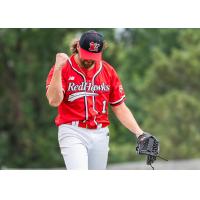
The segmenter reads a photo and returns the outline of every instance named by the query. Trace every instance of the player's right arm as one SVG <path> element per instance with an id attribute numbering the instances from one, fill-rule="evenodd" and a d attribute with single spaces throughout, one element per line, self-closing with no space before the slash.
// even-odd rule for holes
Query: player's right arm
<path id="1" fill-rule="evenodd" d="M 56 60 L 52 77 L 49 85 L 47 89 L 46 95 L 50 105 L 54 107 L 55 107 L 59 106 L 61 102 L 62 102 L 64 97 L 62 83 L 62 69 L 63 67 L 66 63 L 68 59 L 68 57 L 66 54 L 62 53 L 58 53 L 57 55 L 56 53 Z"/>

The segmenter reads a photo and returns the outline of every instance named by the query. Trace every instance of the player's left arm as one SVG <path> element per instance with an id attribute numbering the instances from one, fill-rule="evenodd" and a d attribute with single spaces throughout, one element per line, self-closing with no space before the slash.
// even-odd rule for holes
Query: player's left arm
<path id="1" fill-rule="evenodd" d="M 139 135 L 143 134 L 144 131 L 140 128 L 137 122 L 132 113 L 129 109 L 124 102 L 119 105 L 113 106 L 112 105 L 112 110 L 115 114 L 116 116 L 123 125 L 138 137 Z"/>

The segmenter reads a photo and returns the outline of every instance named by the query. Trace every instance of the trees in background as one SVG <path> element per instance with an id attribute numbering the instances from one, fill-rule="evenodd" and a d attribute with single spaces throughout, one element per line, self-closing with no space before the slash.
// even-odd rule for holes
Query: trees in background
<path id="1" fill-rule="evenodd" d="M 179 159 L 199 157 L 200 147 L 200 123 L 199 125 L 200 113 L 199 95 L 200 85 L 198 79 L 200 76 L 200 30 L 196 29 L 182 29 L 177 39 L 179 43 L 179 48 L 172 48 L 169 54 L 167 54 L 157 47 L 153 52 L 153 61 L 149 69 L 147 70 L 142 90 L 145 98 L 144 103 L 144 107 L 149 116 L 143 122 L 145 128 L 151 130 L 157 134 L 160 139 L 162 148 L 161 151 L 171 159 Z"/>

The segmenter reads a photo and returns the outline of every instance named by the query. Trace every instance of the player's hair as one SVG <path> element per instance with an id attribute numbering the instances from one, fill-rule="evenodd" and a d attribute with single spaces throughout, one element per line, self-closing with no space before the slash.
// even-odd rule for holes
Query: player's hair
<path id="1" fill-rule="evenodd" d="M 73 54 L 77 54 L 78 53 L 77 46 L 79 42 L 79 39 L 75 39 L 71 42 L 70 49 L 72 53 Z M 103 46 L 103 51 L 108 48 L 108 45 L 106 41 L 104 41 Z"/>
<path id="2" fill-rule="evenodd" d="M 78 52 L 77 47 L 79 40 L 80 39 L 74 39 L 71 43 L 70 48 L 71 52 L 73 53 L 71 54 L 77 54 Z"/>

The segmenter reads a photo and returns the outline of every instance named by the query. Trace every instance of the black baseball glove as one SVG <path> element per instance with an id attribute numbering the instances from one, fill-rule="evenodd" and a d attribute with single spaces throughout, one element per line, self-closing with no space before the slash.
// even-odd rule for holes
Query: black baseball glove
<path id="1" fill-rule="evenodd" d="M 136 152 L 139 154 L 147 155 L 147 159 L 146 161 L 147 165 L 151 165 L 156 159 L 159 153 L 159 142 L 155 137 L 150 134 L 145 132 L 137 138 L 137 141 Z M 152 168 L 154 169 L 153 166 Z"/>

